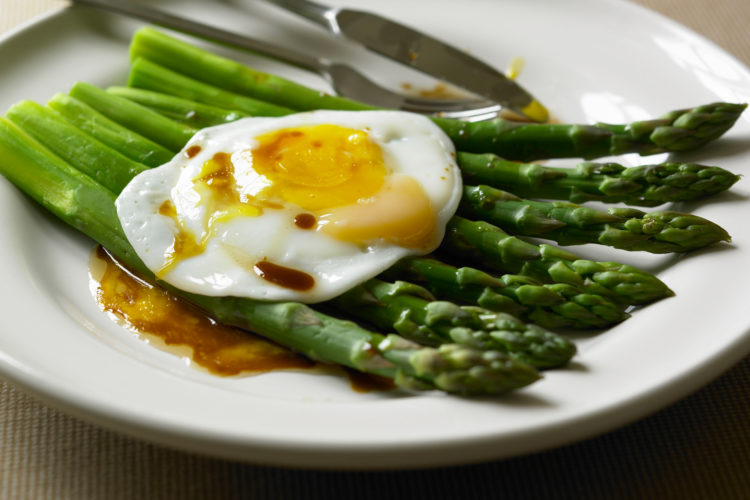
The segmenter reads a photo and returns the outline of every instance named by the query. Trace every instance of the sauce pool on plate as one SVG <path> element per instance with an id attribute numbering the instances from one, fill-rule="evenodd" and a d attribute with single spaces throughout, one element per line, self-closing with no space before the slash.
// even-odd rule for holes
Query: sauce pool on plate
<path id="1" fill-rule="evenodd" d="M 100 308 L 115 318 L 117 322 L 150 342 L 176 354 L 183 355 L 187 351 L 192 363 L 214 375 L 227 376 L 262 373 L 277 370 L 314 370 L 341 373 L 340 369 L 319 364 L 249 332 L 219 323 L 191 304 L 176 297 L 160 287 L 152 285 L 136 277 L 124 268 L 102 247 L 97 246 L 92 257 L 91 270 L 92 290 Z M 352 389 L 358 392 L 393 389 L 393 383 L 388 379 L 346 370 Z"/>

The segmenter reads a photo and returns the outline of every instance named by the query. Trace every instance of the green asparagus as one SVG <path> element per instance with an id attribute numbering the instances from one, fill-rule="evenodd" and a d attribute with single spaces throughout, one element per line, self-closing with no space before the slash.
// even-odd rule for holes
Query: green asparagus
<path id="1" fill-rule="evenodd" d="M 550 368 L 562 366 L 575 354 L 575 344 L 534 324 L 526 324 L 510 314 L 492 311 L 474 306 L 459 306 L 451 302 L 437 301 L 427 290 L 414 284 L 398 281 L 391 283 L 376 279 L 371 279 L 335 298 L 330 302 L 341 310 L 385 330 L 393 329 L 405 338 L 427 345 L 437 346 L 447 342 L 470 346 L 479 349 L 489 349 L 504 352 L 513 358 L 538 368 Z"/>
<path id="2" fill-rule="evenodd" d="M 433 328 L 442 334 L 442 343 L 452 339 L 456 342 L 467 344 L 470 340 L 473 346 L 487 349 L 493 347 L 500 350 L 525 349 L 525 354 L 511 353 L 512 355 L 529 357 L 531 351 L 536 352 L 537 363 L 547 367 L 563 363 L 560 352 L 554 355 L 545 353 L 548 349 L 544 349 L 528 340 L 523 344 L 518 341 L 511 345 L 507 342 L 501 342 L 501 333 L 494 332 L 497 328 L 488 324 L 483 325 L 488 329 L 492 329 L 493 333 L 479 331 L 480 325 L 475 324 L 470 336 L 464 325 L 450 334 L 451 330 L 446 330 L 444 321 L 435 325 L 429 324 L 424 328 Z M 168 142 L 163 137 L 168 137 L 176 130 L 179 134 L 181 129 L 172 129 L 169 123 L 164 123 L 159 127 L 149 127 L 150 114 L 137 112 L 140 107 L 120 97 L 111 94 L 107 97 L 96 96 L 97 103 L 106 103 L 104 107 L 111 110 L 110 115 L 124 125 L 141 131 L 156 142 Z M 398 316 L 398 301 L 409 301 L 405 293 L 399 293 L 389 302 L 385 302 L 383 306 L 375 309 L 383 318 L 393 318 Z M 419 299 L 421 307 L 427 311 L 446 310 L 450 303 L 443 302 L 429 306 L 424 299 Z M 533 338 L 549 340 L 554 334 L 543 334 L 543 330 L 535 326 L 528 328 L 534 332 Z M 73 89 L 85 89 L 88 94 L 97 95 L 96 90 L 90 88 L 86 85 L 76 84 Z M 126 114 L 117 109 L 122 101 L 126 101 L 124 108 L 130 112 Z M 394 324 L 390 323 L 382 323 L 378 326 L 393 328 Z M 419 317 L 423 320 L 437 317 L 433 314 Z M 20 108 L 14 115 L 23 115 L 26 108 Z M 487 312 L 483 317 L 487 320 L 494 314 Z M 361 311 L 360 308 L 348 310 L 349 313 Z M 399 288 L 402 292 L 407 289 L 405 284 Z M 562 345 L 565 341 L 558 340 L 555 345 Z M 358 292 L 351 292 L 345 295 L 349 297 Z M 469 313 L 463 312 L 461 317 L 466 317 Z M 454 306 L 452 310 L 459 311 L 458 306 Z M 480 341 L 482 335 L 487 338 Z M 419 288 L 414 285 L 411 290 Z M 416 317 L 413 312 L 412 321 Z M 459 336 L 459 331 L 464 333 Z"/>
<path id="3" fill-rule="evenodd" d="M 632 267 L 610 262 L 605 263 L 583 260 L 568 252 L 546 245 L 535 246 L 510 236 L 493 226 L 485 224 L 493 230 L 484 235 L 484 230 L 476 228 L 469 220 L 454 217 L 449 226 L 446 240 L 443 248 L 457 250 L 477 237 L 495 239 L 495 246 L 487 253 L 489 262 L 483 263 L 489 267 L 510 273 L 527 275 L 546 283 L 564 283 L 576 286 L 586 286 L 585 293 L 599 295 L 622 304 L 644 304 L 672 295 L 671 290 L 653 275 Z M 477 250 L 467 246 L 468 255 L 479 256 Z M 509 262 L 503 267 L 498 261 L 506 254 Z"/>
<path id="4" fill-rule="evenodd" d="M 239 111 L 256 116 L 281 116 L 295 112 L 290 108 L 276 105 L 231 92 L 222 89 L 185 76 L 143 58 L 139 58 L 132 62 L 128 83 L 129 86 L 157 91 L 216 106 Z"/>
<path id="5" fill-rule="evenodd" d="M 561 283 L 543 284 L 536 280 L 522 275 L 505 274 L 495 277 L 475 268 L 467 267 L 458 268 L 434 258 L 424 257 L 410 257 L 402 260 L 386 272 L 385 276 L 390 279 L 403 279 L 420 284 L 438 297 L 476 305 L 490 310 L 506 312 L 517 315 L 543 327 L 555 329 L 564 328 L 587 329 L 611 326 L 629 317 L 620 306 L 598 295 L 586 293 L 573 285 Z"/>
<path id="6" fill-rule="evenodd" d="M 651 154 L 668 151 L 681 151 L 696 148 L 719 137 L 731 127 L 745 108 L 747 104 L 714 103 L 703 106 L 671 112 L 658 119 L 619 125 L 606 124 L 586 125 L 546 124 L 528 124 L 497 119 L 478 122 L 465 122 L 453 119 L 434 118 L 435 122 L 446 132 L 460 151 L 497 154 L 505 158 L 526 161 L 542 158 L 578 157 L 591 158 L 628 153 Z M 276 76 L 257 71 L 239 63 L 218 56 L 149 28 L 143 28 L 134 35 L 131 47 L 131 60 L 136 63 L 138 58 L 148 59 L 175 72 L 188 76 L 192 82 L 184 91 L 208 84 L 202 96 L 179 94 L 183 97 L 210 103 L 218 89 L 223 89 L 234 95 L 245 95 L 298 110 L 323 109 L 372 109 L 372 107 L 346 99 L 336 98 Z M 157 90 L 150 82 L 149 71 L 157 69 L 156 65 L 139 66 L 134 64 L 131 85 Z"/>
<path id="7" fill-rule="evenodd" d="M 249 115 L 232 110 L 228 110 L 211 106 L 170 95 L 131 87 L 114 86 L 106 89 L 108 93 L 121 97 L 126 98 L 143 106 L 156 111 L 178 122 L 193 128 L 199 129 L 224 123 L 232 122 Z"/>
<path id="8" fill-rule="evenodd" d="M 597 296 L 582 293 L 569 285 L 538 285 L 527 277 L 507 275 L 501 278 L 505 284 L 499 293 L 484 292 L 481 306 L 494 310 L 523 315 L 531 320 L 549 328 L 571 327 L 576 328 L 599 328 L 621 321 L 627 317 L 617 306 Z M 137 103 L 154 105 L 158 109 L 168 109 L 181 116 L 191 116 L 195 105 L 193 101 L 184 100 L 137 89 L 123 88 L 112 88 L 107 90 L 118 97 L 134 98 Z M 454 282 L 456 291 L 443 294 L 449 298 L 475 303 L 477 298 L 468 298 L 466 293 L 460 292 L 461 284 Z M 224 111 L 211 107 L 207 107 L 201 111 L 206 116 L 215 116 L 217 122 L 222 123 L 231 111 Z M 149 135 L 159 137 L 162 130 L 153 130 Z M 462 268 L 461 273 L 466 277 L 470 268 Z M 206 125 L 215 125 L 212 118 Z M 134 116 L 148 116 L 145 114 L 137 114 Z M 558 287 L 554 291 L 549 287 Z M 139 129 L 141 124 L 135 124 Z M 502 308 L 500 303 L 503 298 Z"/>
<path id="9" fill-rule="evenodd" d="M 621 304 L 643 304 L 674 295 L 672 291 L 656 276 L 628 265 L 611 262 L 599 262 L 582 259 L 572 253 L 550 245 L 534 245 L 519 239 L 484 221 L 472 221 L 455 215 L 449 223 L 441 248 L 445 252 L 465 258 L 471 258 L 491 269 L 532 277 L 546 283 L 565 283 L 582 288 L 589 293 L 603 296 Z"/>
<path id="10" fill-rule="evenodd" d="M 719 167 L 685 163 L 668 163 L 627 167 L 614 163 L 581 162 L 573 168 L 552 167 L 539 164 L 509 161 L 492 154 L 477 154 L 458 152 L 457 160 L 465 180 L 470 183 L 490 185 L 513 193 L 520 197 L 565 200 L 575 203 L 594 201 L 609 203 L 623 202 L 630 205 L 653 206 L 668 202 L 679 202 L 699 199 L 728 190 L 740 177 Z"/>
<path id="11" fill-rule="evenodd" d="M 89 135 L 133 160 L 151 167 L 155 167 L 170 161 L 174 152 L 122 126 L 99 113 L 89 106 L 82 102 L 65 94 L 57 94 L 48 101 L 48 106 L 61 114 L 67 121 Z"/>
<path id="12" fill-rule="evenodd" d="M 399 385 L 414 389 L 435 388 L 458 393 L 498 393 L 529 384 L 540 377 L 536 370 L 565 363 L 576 350 L 572 343 L 535 325 L 526 325 L 505 312 L 510 309 L 547 326 L 600 327 L 626 318 L 623 305 L 647 303 L 673 294 L 656 276 L 622 264 L 588 261 L 553 246 L 528 244 L 485 222 L 473 222 L 458 216 L 451 219 L 442 251 L 480 258 L 490 268 L 513 273 L 495 277 L 473 268 L 457 268 L 430 258 L 407 258 L 389 272 L 423 283 L 430 291 L 410 283 L 370 280 L 333 301 L 342 309 L 404 335 L 382 335 L 297 303 L 267 303 L 232 297 L 204 297 L 167 288 L 204 308 L 222 322 L 253 330 L 310 357 L 394 378 Z M 135 272 L 154 280 L 124 237 L 114 210 L 114 198 L 129 178 L 145 168 L 166 162 L 198 128 L 250 116 L 278 116 L 305 109 L 373 109 L 367 105 L 319 92 L 214 55 L 150 29 L 142 29 L 133 39 L 130 84 L 144 89 L 116 87 L 106 92 L 87 84 L 76 84 L 69 95 L 56 95 L 46 108 L 27 101 L 14 105 L 0 121 L 0 173 L 64 221 L 98 241 Z M 525 161 L 547 157 L 593 157 L 630 152 L 646 154 L 695 148 L 724 134 L 746 106 L 718 103 L 670 113 L 661 119 L 622 125 L 529 125 L 497 120 L 474 124 L 435 118 L 460 150 L 492 153 Z M 658 216 L 627 208 L 614 208 L 606 213 L 562 202 L 533 202 L 481 185 L 467 186 L 461 212 L 499 222 L 517 232 L 556 239 L 565 245 L 593 241 L 624 248 L 679 252 L 729 236 L 721 229 L 691 215 L 658 212 Z M 494 156 L 461 152 L 457 155 L 466 179 L 503 186 L 506 181 L 539 197 L 580 201 L 593 200 L 647 205 L 692 199 L 729 188 L 738 178 L 717 167 L 666 164 L 627 168 L 618 165 L 582 163 L 574 170 L 511 163 Z M 434 298 L 430 292 L 441 297 L 477 305 L 461 306 Z M 406 335 L 432 346 L 425 347 L 406 339 Z"/>
<path id="13" fill-rule="evenodd" d="M 529 124 L 498 119 L 472 123 L 443 119 L 435 120 L 453 141 L 457 150 L 475 153 L 493 153 L 507 159 L 523 161 L 551 158 L 579 158 L 592 159 L 606 156 L 633 153 L 648 155 L 665 152 L 685 151 L 698 148 L 719 137 L 732 127 L 748 105 L 718 102 L 670 112 L 657 119 L 616 125 L 600 123 L 591 125 L 547 124 Z"/>
<path id="14" fill-rule="evenodd" d="M 664 210 L 647 213 L 634 208 L 610 207 L 606 212 L 568 202 L 558 201 L 551 202 L 522 199 L 510 193 L 485 185 L 465 186 L 459 213 L 467 217 L 478 218 L 497 225 L 513 234 L 552 239 L 563 245 L 572 245 L 588 243 L 597 243 L 616 248 L 635 251 L 639 250 L 654 253 L 684 252 L 708 246 L 721 241 L 730 241 L 730 236 L 726 231 L 714 223 L 696 215 Z"/>
<path id="15" fill-rule="evenodd" d="M 298 110 L 327 109 L 358 110 L 375 109 L 371 106 L 309 88 L 278 76 L 262 72 L 176 39 L 152 28 L 146 27 L 137 30 L 133 37 L 130 48 L 131 63 L 140 58 L 146 59 L 190 77 L 234 93 L 246 95 L 259 100 Z"/>
<path id="16" fill-rule="evenodd" d="M 126 99 L 118 98 L 112 94 L 90 84 L 79 82 L 74 84 L 69 93 L 70 96 L 86 104 L 108 118 L 143 136 L 153 136 L 152 131 L 158 131 L 159 144 L 172 151 L 180 150 L 183 146 L 195 133 L 194 128 L 180 124 L 155 111 L 145 108 Z"/>
<path id="17" fill-rule="evenodd" d="M 6 117 L 28 133 L 58 156 L 68 158 L 71 165 L 91 177 L 99 180 L 105 187 L 114 192 L 120 192 L 134 176 L 148 168 L 142 164 L 130 159 L 85 133 L 69 123 L 54 110 L 40 105 L 32 101 L 23 101 L 14 105 L 8 110 Z"/>
<path id="18" fill-rule="evenodd" d="M 254 331 L 316 360 L 335 363 L 359 370 L 394 378 L 397 384 L 411 388 L 437 388 L 450 392 L 472 394 L 495 394 L 526 385 L 538 379 L 540 375 L 531 367 L 498 351 L 482 351 L 454 344 L 445 344 L 436 348 L 424 347 L 395 335 L 382 335 L 361 328 L 350 322 L 328 316 L 299 303 L 265 303 L 242 298 L 210 297 L 184 293 L 164 285 L 173 292 L 202 307 L 220 321 Z M 122 232 L 115 210 L 113 193 L 54 154 L 7 119 L 0 117 L 0 173 L 56 216 L 101 244 L 129 268 L 149 279 L 154 279 L 135 253 Z"/>

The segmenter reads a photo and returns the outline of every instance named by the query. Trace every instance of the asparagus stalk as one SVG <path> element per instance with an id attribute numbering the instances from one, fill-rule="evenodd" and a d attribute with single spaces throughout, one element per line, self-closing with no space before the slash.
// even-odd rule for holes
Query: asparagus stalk
<path id="1" fill-rule="evenodd" d="M 515 234 L 552 239 L 563 245 L 595 243 L 633 251 L 639 250 L 655 253 L 684 252 L 708 246 L 721 241 L 730 241 L 730 235 L 717 224 L 695 215 L 671 211 L 656 211 L 648 213 L 633 208 L 611 207 L 606 212 L 568 202 L 558 201 L 551 202 L 522 199 L 510 193 L 484 185 L 474 186 L 465 186 L 460 211 L 462 215 L 478 218 L 496 224 L 505 230 Z"/>
<path id="2" fill-rule="evenodd" d="M 550 368 L 562 366 L 569 361 L 575 352 L 575 345 L 558 335 L 533 324 L 524 323 L 512 315 L 472 306 L 459 306 L 451 302 L 438 301 L 425 289 L 416 285 L 401 281 L 391 283 L 376 279 L 371 279 L 332 300 L 334 307 L 383 329 L 393 329 L 404 337 L 426 345 L 436 346 L 446 343 L 454 343 L 481 349 L 489 349 L 504 352 L 513 358 L 538 368 Z"/>
<path id="3" fill-rule="evenodd" d="M 290 108 L 276 105 L 227 91 L 181 74 L 142 58 L 139 58 L 132 62 L 128 83 L 129 86 L 156 91 L 224 108 L 236 110 L 255 116 L 281 116 L 295 112 Z"/>
<path id="4" fill-rule="evenodd" d="M 424 329 L 434 328 L 438 335 L 433 334 L 431 344 L 445 343 L 451 341 L 484 349 L 492 348 L 506 352 L 518 359 L 536 359 L 534 366 L 552 367 L 560 365 L 567 361 L 559 348 L 553 353 L 550 348 L 541 346 L 539 342 L 550 343 L 555 334 L 545 332 L 539 327 L 531 326 L 524 342 L 518 339 L 512 343 L 506 337 L 512 335 L 505 330 L 494 331 L 498 327 L 488 322 L 492 314 L 488 311 L 483 317 L 487 320 L 481 325 L 474 321 L 473 326 L 475 331 L 468 331 L 466 324 L 459 329 L 449 330 L 445 322 L 434 324 L 424 324 Z M 98 90 L 87 85 L 76 84 L 73 88 L 84 89 L 89 95 L 95 95 L 97 103 L 105 103 L 103 107 L 110 109 L 110 115 L 124 125 L 138 129 L 156 142 L 166 142 L 163 137 L 168 137 L 176 132 L 181 133 L 181 128 L 172 128 L 168 122 L 159 127 L 149 127 L 151 118 L 149 114 L 139 112 L 140 106 L 116 95 L 100 96 Z M 395 294 L 391 300 L 384 300 L 372 315 L 384 319 L 377 324 L 385 329 L 391 329 L 401 323 L 395 323 L 404 307 L 399 305 L 399 301 L 409 303 L 410 298 L 404 293 Z M 459 307 L 446 302 L 431 304 L 423 298 L 418 299 L 411 297 L 410 307 L 427 311 L 447 310 L 462 311 Z M 423 322 L 438 316 L 433 312 L 428 314 L 412 312 L 412 318 L 420 317 Z M 362 313 L 364 307 L 347 309 L 348 313 Z M 361 293 L 362 288 L 346 294 L 347 298 Z M 416 340 L 423 340 L 428 338 L 412 335 L 407 337 Z M 566 345 L 564 340 L 555 340 L 555 346 Z M 127 112 L 123 112 L 117 108 L 122 102 Z M 403 292 L 408 288 L 405 283 L 398 288 Z M 14 114 L 23 115 L 24 109 L 20 110 Z M 503 325 L 511 323 L 508 319 L 504 319 Z M 470 314 L 464 311 L 461 317 L 466 317 Z M 475 312 L 472 317 L 476 319 L 480 314 Z M 492 333 L 480 329 L 492 329 Z M 419 287 L 412 286 L 412 291 Z"/>
<path id="5" fill-rule="evenodd" d="M 169 150 L 179 150 L 194 134 L 195 130 L 191 127 L 180 124 L 156 112 L 134 103 L 126 99 L 119 98 L 95 86 L 81 82 L 74 84 L 69 93 L 70 96 L 90 106 L 103 115 L 131 130 L 146 137 L 158 136 L 160 140 L 155 141 Z"/>
<path id="6" fill-rule="evenodd" d="M 541 285 L 526 277 L 507 275 L 501 278 L 504 284 L 500 293 L 481 292 L 482 303 L 478 305 L 497 311 L 523 315 L 532 321 L 549 328 L 571 327 L 576 328 L 599 328 L 621 321 L 627 317 L 618 306 L 598 296 L 583 293 L 569 285 Z M 208 106 L 203 106 L 195 102 L 158 93 L 125 87 L 108 88 L 109 92 L 119 97 L 123 97 L 170 114 L 186 117 L 193 116 L 195 108 L 207 118 L 206 125 L 221 123 L 235 119 L 234 112 Z M 462 285 L 454 280 L 452 293 L 445 291 L 440 292 L 447 298 L 475 303 L 477 298 L 470 293 L 461 292 Z M 470 268 L 464 268 L 460 270 L 462 276 L 469 275 Z M 151 133 L 158 137 L 160 130 L 153 130 Z M 143 114 L 136 114 L 133 116 L 146 116 Z M 392 273 L 393 279 L 399 279 Z"/>
<path id="7" fill-rule="evenodd" d="M 170 95 L 131 87 L 114 86 L 107 89 L 110 94 L 125 98 L 157 112 L 175 121 L 196 129 L 232 122 L 249 115 L 245 113 L 211 106 Z"/>
<path id="8" fill-rule="evenodd" d="M 471 258 L 494 270 L 528 276 L 546 283 L 566 283 L 581 288 L 589 293 L 603 296 L 621 304 L 644 304 L 673 295 L 672 291 L 654 275 L 631 266 L 612 262 L 599 262 L 581 259 L 574 254 L 550 245 L 535 245 L 521 240 L 484 221 L 472 221 L 455 215 L 449 223 L 441 249 L 449 253 Z"/>
<path id="9" fill-rule="evenodd" d="M 79 129 L 133 160 L 151 167 L 155 167 L 170 161 L 174 154 L 168 149 L 128 129 L 99 113 L 89 106 L 82 102 L 65 94 L 56 94 L 48 103 L 49 107 L 60 113 L 66 120 Z"/>
<path id="10" fill-rule="evenodd" d="M 214 86 L 263 101 L 298 110 L 327 109 L 356 110 L 374 109 L 374 107 L 345 98 L 328 94 L 296 83 L 278 76 L 258 71 L 250 67 L 212 53 L 148 27 L 144 27 L 135 32 L 131 42 L 130 53 L 131 63 L 139 58 L 148 59 L 160 65 Z"/>
<path id="11" fill-rule="evenodd" d="M 572 157 L 592 158 L 629 153 L 651 154 L 668 151 L 681 151 L 696 148 L 719 137 L 731 127 L 745 108 L 747 104 L 714 103 L 689 109 L 673 111 L 657 119 L 625 124 L 566 125 L 554 124 L 528 124 L 496 119 L 479 122 L 464 122 L 452 119 L 434 118 L 435 122 L 448 134 L 460 151 L 479 153 L 494 153 L 508 159 L 527 161 L 534 159 Z M 131 46 L 131 59 L 146 58 L 173 71 L 188 76 L 194 81 L 206 82 L 215 91 L 220 88 L 236 95 L 250 96 L 298 110 L 323 109 L 372 109 L 367 105 L 327 95 L 276 76 L 263 73 L 145 27 L 135 34 Z M 138 87 L 146 78 L 142 75 L 130 83 Z M 205 97 L 195 94 L 189 98 L 203 102 Z M 155 69 L 140 67 L 136 71 Z M 159 90 L 151 86 L 143 86 L 152 90 Z"/>
<path id="12" fill-rule="evenodd" d="M 659 118 L 626 124 L 612 124 L 598 123 L 591 125 L 547 124 L 529 124 L 518 122 L 508 122 L 500 119 L 469 123 L 456 120 L 435 119 L 454 142 L 457 150 L 475 153 L 492 153 L 508 159 L 523 161 L 550 158 L 581 158 L 590 159 L 632 153 L 647 155 L 659 153 L 684 151 L 698 148 L 718 138 L 731 128 L 748 105 L 719 102 L 690 108 L 672 111 Z"/>
<path id="13" fill-rule="evenodd" d="M 707 197 L 729 189 L 740 177 L 719 167 L 687 163 L 667 163 L 626 167 L 616 163 L 581 162 L 574 168 L 551 167 L 538 164 L 509 161 L 492 154 L 476 154 L 459 152 L 456 157 L 465 180 L 470 183 L 485 184 L 509 191 L 520 197 L 562 200 L 578 203 L 589 201 L 598 201 L 606 203 L 616 203 L 623 202 L 630 205 L 653 206 L 668 202 L 689 201 Z"/>
<path id="14" fill-rule="evenodd" d="M 397 384 L 412 388 L 438 388 L 449 392 L 495 394 L 526 385 L 538 379 L 540 375 L 531 367 L 498 351 L 482 351 L 454 344 L 446 344 L 436 348 L 424 347 L 393 334 L 381 335 L 321 313 L 299 303 L 267 303 L 240 298 L 208 297 L 184 293 L 167 286 L 173 292 L 202 307 L 220 321 L 254 331 L 317 360 L 341 364 L 359 370 L 394 378 Z M 113 193 L 57 156 L 5 118 L 0 118 L 0 172 L 10 181 L 61 219 L 101 244 L 124 264 L 147 279 L 154 279 L 137 256 L 122 232 L 115 210 Z"/>
<path id="15" fill-rule="evenodd" d="M 484 265 L 501 271 L 528 276 L 546 283 L 563 283 L 579 287 L 584 286 L 586 294 L 601 296 L 621 304 L 643 304 L 673 295 L 667 286 L 652 274 L 627 266 L 616 263 L 606 263 L 583 260 L 568 252 L 546 245 L 535 246 L 508 235 L 498 228 L 486 223 L 475 223 L 455 216 L 450 224 L 443 248 L 455 252 L 465 251 L 480 261 L 487 260 Z M 490 250 L 486 249 L 480 252 L 469 243 L 477 244 L 483 237 L 493 240 Z M 500 259 L 509 261 L 505 266 L 500 265 Z M 157 94 L 151 98 L 159 98 Z"/>
<path id="16" fill-rule="evenodd" d="M 578 287 L 565 283 L 543 284 L 536 280 L 522 275 L 505 274 L 496 277 L 475 268 L 467 267 L 458 268 L 433 258 L 423 257 L 404 258 L 385 273 L 386 277 L 394 279 L 398 277 L 422 285 L 438 297 L 476 305 L 490 310 L 512 313 L 543 327 L 555 329 L 562 328 L 589 329 L 610 326 L 630 317 L 618 305 L 598 295 L 583 292 Z"/>
<path id="17" fill-rule="evenodd" d="M 581 293 L 569 285 L 536 285 L 525 277 L 508 275 L 501 278 L 506 283 L 500 293 L 483 293 L 481 306 L 514 314 L 521 314 L 545 327 L 552 328 L 570 327 L 579 328 L 599 328 L 621 321 L 627 317 L 617 306 L 597 296 Z M 168 107 L 183 116 L 189 116 L 194 108 L 195 102 L 177 98 L 169 99 L 167 95 L 127 88 L 107 89 L 115 95 L 129 98 L 134 96 L 143 104 L 152 104 L 161 109 Z M 467 294 L 459 292 L 461 284 L 456 284 L 455 290 L 451 293 L 443 292 L 446 297 L 474 303 L 476 298 L 467 298 Z M 209 116 L 218 108 L 206 107 L 204 116 Z M 151 130 L 151 135 L 160 136 L 161 129 Z M 219 121 L 223 123 L 225 114 L 219 114 Z M 466 275 L 470 268 L 462 268 L 462 274 Z M 132 116 L 148 116 L 137 113 Z M 556 286 L 557 290 L 552 291 L 551 286 Z"/>
<path id="18" fill-rule="evenodd" d="M 58 156 L 68 158 L 71 165 L 91 177 L 96 179 L 112 192 L 118 193 L 127 185 L 134 176 L 148 168 L 142 164 L 134 161 L 95 139 L 69 123 L 55 111 L 31 101 L 22 101 L 12 106 L 7 112 L 6 117 L 28 133 Z"/>

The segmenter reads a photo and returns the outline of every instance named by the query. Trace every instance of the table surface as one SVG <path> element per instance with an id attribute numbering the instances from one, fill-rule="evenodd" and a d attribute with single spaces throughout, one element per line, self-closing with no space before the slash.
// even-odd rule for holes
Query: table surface
<path id="1" fill-rule="evenodd" d="M 498 498 L 501 494 L 513 498 L 750 498 L 750 356 L 711 383 L 679 402 L 622 429 L 569 446 L 517 458 L 467 466 L 413 471 L 351 472 L 295 470 L 243 464 L 174 451 L 96 427 L 48 407 L 0 379 L 0 499 L 31 498 L 79 499 L 98 498 L 247 498 L 270 499 L 293 498 L 381 498 L 386 497 L 431 498 Z M 714 0 L 710 5 L 703 0 L 635 0 L 640 4 L 663 13 L 709 38 L 750 66 L 750 11 L 745 0 Z M 58 0 L 0 0 L 0 34 L 32 17 L 65 4 Z"/>

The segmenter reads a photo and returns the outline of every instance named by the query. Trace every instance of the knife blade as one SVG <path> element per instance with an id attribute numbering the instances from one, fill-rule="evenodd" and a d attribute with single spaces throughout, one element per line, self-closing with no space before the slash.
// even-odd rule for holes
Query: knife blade
<path id="1" fill-rule="evenodd" d="M 537 122 L 546 122 L 549 114 L 543 105 L 517 83 L 489 65 L 465 52 L 435 38 L 399 23 L 376 14 L 354 9 L 331 7 L 307 0 L 265 0 L 302 16 L 322 26 L 337 36 L 358 42 L 369 50 L 498 103 Z"/>

